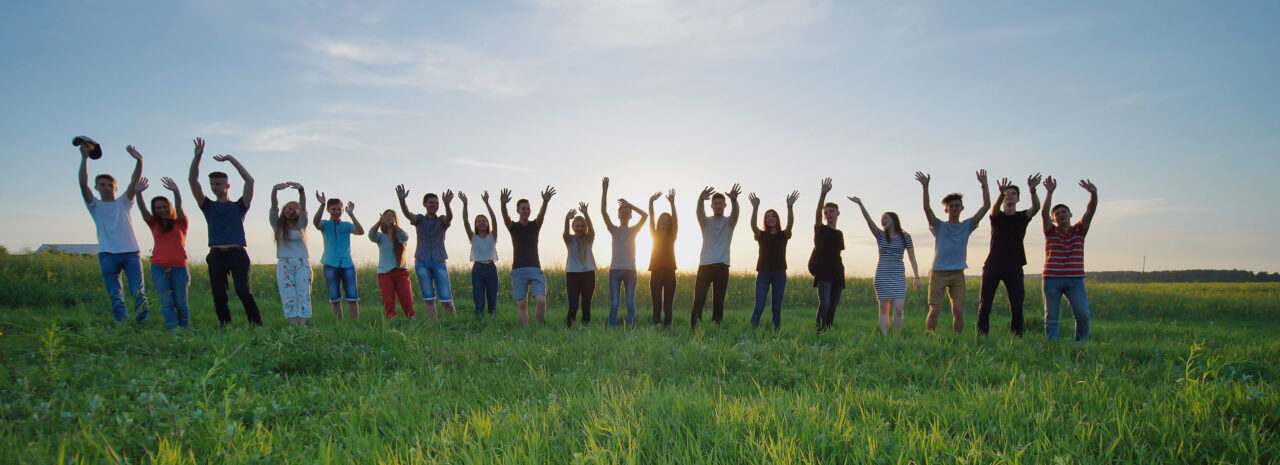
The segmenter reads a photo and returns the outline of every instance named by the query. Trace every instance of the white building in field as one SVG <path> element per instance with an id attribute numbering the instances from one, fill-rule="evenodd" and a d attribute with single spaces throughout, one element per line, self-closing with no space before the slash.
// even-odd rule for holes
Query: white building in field
<path id="1" fill-rule="evenodd" d="M 57 252 L 76 255 L 97 255 L 98 251 L 98 244 L 43 244 L 32 253 Z"/>

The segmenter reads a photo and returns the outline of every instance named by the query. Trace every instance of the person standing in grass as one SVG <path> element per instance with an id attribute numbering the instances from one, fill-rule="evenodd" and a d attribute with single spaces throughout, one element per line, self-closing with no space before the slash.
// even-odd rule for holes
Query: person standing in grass
<path id="1" fill-rule="evenodd" d="M 613 223 L 607 213 L 609 177 L 602 179 L 602 197 L 601 212 L 606 226 L 612 237 L 612 252 L 609 276 L 610 300 L 610 311 L 608 325 L 612 327 L 618 324 L 617 314 L 622 291 L 626 293 L 625 301 L 627 309 L 626 326 L 633 326 L 635 322 L 635 291 L 637 280 L 635 261 L 635 239 L 642 229 L 648 216 L 646 212 L 622 198 L 618 198 L 618 226 Z M 631 215 L 633 211 L 638 213 L 640 217 L 635 226 L 630 226 Z"/>
<path id="2" fill-rule="evenodd" d="M 1042 276 L 1045 311 L 1045 333 L 1049 340 L 1059 339 L 1059 322 L 1061 299 L 1065 295 L 1076 323 L 1075 341 L 1088 341 L 1090 328 L 1090 309 L 1084 282 L 1084 243 L 1097 207 L 1098 199 L 1096 186 L 1089 180 L 1082 180 L 1078 184 L 1090 194 L 1090 200 L 1081 221 L 1071 225 L 1072 211 L 1064 204 L 1055 205 L 1041 214 L 1046 241 L 1046 259 Z M 1052 197 L 1058 183 L 1052 176 L 1045 179 L 1046 194 L 1045 203 L 1052 205 Z"/>
<path id="3" fill-rule="evenodd" d="M 137 324 L 143 322 L 149 317 L 149 307 L 144 287 L 140 255 L 130 216 L 142 171 L 143 161 L 142 156 L 131 144 L 125 148 L 135 160 L 135 167 L 123 196 L 116 198 L 116 179 L 108 174 L 100 174 L 95 177 L 93 190 L 89 187 L 87 167 L 88 159 L 101 157 L 101 150 L 94 141 L 82 136 L 76 138 L 72 143 L 79 145 L 82 159 L 79 169 L 78 182 L 82 197 L 94 221 L 99 246 L 98 255 L 100 268 L 110 300 L 113 319 L 121 323 L 129 317 L 121 289 L 121 273 L 125 276 L 134 304 Z M 93 195 L 96 189 L 98 196 Z"/>
<path id="4" fill-rule="evenodd" d="M 405 260 L 405 245 L 409 239 L 407 233 L 400 227 L 394 210 L 386 209 L 370 231 L 369 239 L 377 245 L 379 250 L 379 259 L 377 272 L 379 290 L 381 294 L 385 318 L 392 318 L 396 316 L 395 306 L 398 299 L 406 318 L 416 318 L 410 279 Z"/>
<path id="5" fill-rule="evenodd" d="M 325 210 L 318 210 L 313 219 L 313 226 L 323 234 L 324 250 L 321 261 L 324 270 L 329 299 L 333 311 L 338 321 L 343 319 L 341 304 L 345 294 L 348 312 L 347 317 L 354 320 L 359 318 L 359 298 L 356 277 L 356 272 L 350 249 L 352 235 L 363 235 L 365 231 L 355 215 L 353 202 L 348 202 L 345 210 L 352 222 L 342 221 L 343 205 L 339 198 L 327 199 L 323 192 L 317 192 L 316 197 L 319 203 L 326 206 Z M 322 215 L 326 210 L 331 218 L 322 220 Z"/>
<path id="6" fill-rule="evenodd" d="M 753 328 L 758 327 L 767 298 L 772 289 L 771 311 L 774 330 L 780 329 L 782 304 L 786 286 L 786 246 L 791 237 L 794 217 L 793 205 L 799 196 L 798 191 L 793 191 L 786 199 L 788 214 L 788 221 L 785 229 L 781 228 L 780 217 L 776 211 L 771 209 L 766 211 L 764 217 L 764 230 L 757 226 L 758 217 L 759 199 L 754 193 L 749 194 L 749 200 L 752 205 L 751 225 L 755 238 L 759 246 L 759 255 L 756 268 L 757 274 L 755 293 L 755 305 L 751 318 Z"/>
<path id="7" fill-rule="evenodd" d="M 273 185 L 269 218 L 277 251 L 277 265 L 276 274 L 283 312 L 290 323 L 299 326 L 306 326 L 312 316 L 311 287 L 313 276 L 309 260 L 309 252 L 305 233 L 307 221 L 304 187 L 300 184 L 293 181 Z M 297 189 L 298 200 L 288 202 L 281 208 L 278 201 L 278 192 L 290 188 Z"/>
<path id="8" fill-rule="evenodd" d="M 654 221 L 654 202 L 662 196 L 661 192 L 654 193 L 649 200 L 648 216 L 652 242 L 651 260 L 649 265 L 651 298 L 653 307 L 653 324 L 661 324 L 664 328 L 672 325 L 673 315 L 673 307 L 676 285 L 676 265 L 674 249 L 678 228 L 674 196 L 676 192 L 672 188 L 667 195 L 670 206 L 670 213 L 664 213 Z"/>
<path id="9" fill-rule="evenodd" d="M 536 318 L 539 323 L 543 323 L 545 319 L 546 303 L 546 279 L 541 269 L 538 250 L 538 238 L 549 200 L 555 195 L 555 188 L 548 186 L 541 192 L 542 204 L 536 218 L 530 220 L 531 209 L 530 202 L 526 199 L 521 199 L 516 202 L 518 221 L 511 221 L 507 207 L 511 199 L 511 190 L 504 188 L 500 194 L 500 207 L 504 222 L 509 232 L 513 245 L 513 260 L 511 274 L 513 296 L 517 301 L 519 320 L 522 325 L 528 325 L 528 295 L 532 292 L 536 305 Z"/>
<path id="10" fill-rule="evenodd" d="M 140 213 L 153 234 L 154 242 L 151 258 L 152 280 L 161 302 L 162 314 L 169 329 L 190 328 L 190 316 L 187 293 L 189 288 L 188 257 L 185 248 L 185 241 L 188 224 L 176 183 L 170 178 L 164 176 L 162 183 L 165 188 L 173 192 L 174 199 L 172 203 L 163 196 L 153 197 L 149 212 L 145 202 L 137 201 Z M 134 188 L 139 196 L 149 187 L 148 178 L 142 177 Z"/>
<path id="11" fill-rule="evenodd" d="M 197 137 L 188 180 L 192 193 L 208 224 L 208 240 L 210 251 L 206 259 L 216 315 L 223 327 L 232 322 L 228 302 L 228 276 L 233 281 L 236 293 L 244 308 L 246 316 L 251 324 L 261 326 L 262 322 L 259 310 L 251 291 L 249 278 L 250 262 L 246 249 L 246 241 L 243 222 L 252 202 L 254 179 L 237 159 L 230 155 L 214 155 L 213 160 L 220 162 L 228 162 L 236 169 L 244 182 L 242 194 L 238 200 L 232 201 L 227 194 L 231 185 L 226 173 L 214 171 L 208 174 L 210 188 L 214 194 L 214 200 L 206 197 L 199 182 L 199 167 L 203 153 L 205 142 Z"/>
<path id="12" fill-rule="evenodd" d="M 498 258 L 496 250 L 496 231 L 492 227 L 496 218 L 489 202 L 489 193 L 485 190 L 481 196 L 489 216 L 476 215 L 474 231 L 469 225 L 468 197 L 460 191 L 458 196 L 463 206 L 463 226 L 471 246 L 470 259 L 473 263 L 471 278 L 475 317 L 482 317 L 487 308 L 489 314 L 495 314 L 497 310 L 498 277 L 496 263 Z"/>
<path id="13" fill-rule="evenodd" d="M 960 215 L 964 208 L 962 193 L 952 193 L 943 198 L 942 203 L 948 216 L 946 221 L 939 219 L 933 212 L 929 198 L 930 175 L 920 172 L 916 172 L 916 178 L 923 188 L 923 203 L 930 230 L 935 238 L 935 253 L 930 273 L 928 302 L 929 312 L 926 321 L 926 329 L 932 333 L 937 327 L 944 291 L 950 297 L 953 320 L 952 328 L 957 334 L 962 333 L 964 326 L 964 309 L 966 294 L 964 271 L 967 267 L 967 246 L 970 235 L 981 225 L 980 220 L 991 207 L 986 170 L 979 170 L 976 174 L 981 186 L 983 197 L 983 205 L 973 217 L 962 221 Z"/>
<path id="14" fill-rule="evenodd" d="M 1020 337 L 1023 333 L 1023 314 L 1024 288 L 1023 267 L 1026 263 L 1024 240 L 1027 226 L 1041 208 L 1036 188 L 1042 178 L 1037 174 L 1028 177 L 1027 182 L 1031 196 L 1031 208 L 1021 211 L 1016 209 L 1020 194 L 1020 188 L 1004 178 L 998 182 L 999 194 L 995 203 L 1001 207 L 993 210 L 990 216 L 991 232 L 990 251 L 982 270 L 978 319 L 976 328 L 979 334 L 985 336 L 989 331 L 989 320 L 996 291 L 1003 280 L 1009 302 L 1011 317 L 1009 329 L 1013 335 Z"/>
<path id="15" fill-rule="evenodd" d="M 416 228 L 417 236 L 417 247 L 415 255 L 415 270 L 418 277 L 427 316 L 433 322 L 436 318 L 436 301 L 453 315 L 456 315 L 456 309 L 452 300 L 450 280 L 447 264 L 447 253 L 444 246 L 445 234 L 453 219 L 451 204 L 454 192 L 447 190 L 443 195 L 445 215 L 440 217 L 437 213 L 442 199 L 434 193 L 424 194 L 423 204 L 426 209 L 426 215 L 412 213 L 407 206 L 406 201 L 409 191 L 402 185 L 398 185 L 396 191 L 402 212 Z"/>
<path id="16" fill-rule="evenodd" d="M 733 231 L 736 226 L 740 211 L 737 198 L 741 190 L 739 184 L 734 184 L 728 193 L 728 197 L 733 206 L 733 214 L 725 216 L 726 196 L 720 193 L 716 193 L 712 187 L 706 187 L 700 194 L 696 212 L 703 240 L 700 256 L 700 262 L 695 281 L 695 293 L 691 317 L 691 327 L 696 327 L 701 318 L 707 294 L 709 288 L 713 288 L 713 307 L 712 320 L 719 326 L 723 317 L 724 303 L 729 277 L 730 249 Z M 713 216 L 707 217 L 705 210 L 705 204 L 708 198 L 711 202 Z"/>
<path id="17" fill-rule="evenodd" d="M 836 228 L 839 212 L 838 204 L 826 202 L 826 197 L 832 188 L 832 178 L 827 178 L 822 181 L 820 194 L 815 215 L 814 236 L 814 247 L 808 265 L 809 271 L 814 277 L 813 285 L 818 293 L 818 305 L 816 313 L 816 328 L 819 333 L 827 330 L 833 325 L 835 312 L 840 302 L 842 292 L 845 287 L 845 270 L 841 255 L 845 247 L 843 232 Z"/>
<path id="18" fill-rule="evenodd" d="M 902 229 L 900 219 L 895 212 L 885 212 L 881 218 L 882 229 L 876 225 L 859 197 L 848 197 L 852 202 L 858 205 L 867 224 L 877 242 L 879 257 L 874 283 L 874 288 L 879 308 L 879 324 L 882 335 L 888 335 L 892 313 L 892 328 L 896 331 L 902 331 L 904 304 L 907 289 L 903 261 L 904 250 L 909 257 L 913 272 L 913 289 L 919 289 L 919 275 L 911 236 Z"/>
<path id="19" fill-rule="evenodd" d="M 591 306 L 595 288 L 595 276 L 596 264 L 592 249 L 595 236 L 595 231 L 589 216 L 586 203 L 580 203 L 577 211 L 570 209 L 565 219 L 563 237 L 568 253 L 566 263 L 566 283 L 568 298 L 568 312 L 565 324 L 571 327 L 580 307 L 582 312 L 581 322 L 584 326 L 589 323 L 591 316 Z M 577 212 L 582 214 L 579 218 Z"/>

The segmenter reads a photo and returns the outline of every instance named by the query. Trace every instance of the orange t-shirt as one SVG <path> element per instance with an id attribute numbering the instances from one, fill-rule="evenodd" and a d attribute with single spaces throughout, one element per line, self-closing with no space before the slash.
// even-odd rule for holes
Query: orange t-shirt
<path id="1" fill-rule="evenodd" d="M 151 256 L 151 263 L 162 267 L 171 268 L 185 267 L 189 264 L 185 246 L 185 242 L 188 225 L 186 217 L 174 220 L 172 230 L 164 232 L 162 226 L 153 218 L 147 223 L 153 234 L 155 244 Z"/>

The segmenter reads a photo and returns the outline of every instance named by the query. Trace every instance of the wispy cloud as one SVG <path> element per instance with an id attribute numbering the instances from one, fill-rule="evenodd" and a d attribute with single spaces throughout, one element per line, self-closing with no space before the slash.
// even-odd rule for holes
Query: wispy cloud
<path id="1" fill-rule="evenodd" d="M 381 40 L 353 40 L 321 39 L 308 44 L 314 75 L 318 79 L 353 85 L 376 87 L 404 87 L 435 91 L 455 91 L 494 96 L 518 96 L 528 93 L 529 87 L 521 81 L 513 67 L 502 61 L 463 46 L 443 42 L 421 41 L 404 43 Z"/>
<path id="2" fill-rule="evenodd" d="M 329 115 L 352 116 L 425 116 L 425 112 L 402 109 L 381 107 L 362 104 L 348 103 L 334 103 L 318 105 L 317 110 L 322 113 Z"/>
<path id="3" fill-rule="evenodd" d="M 270 152 L 288 152 L 319 147 L 326 147 L 367 150 L 380 153 L 379 149 L 354 138 L 349 135 L 359 129 L 358 125 L 339 121 L 321 120 L 314 120 L 297 123 L 256 128 L 245 128 L 228 122 L 214 122 L 197 127 L 194 133 L 206 136 L 226 136 L 232 138 L 234 142 L 229 145 L 239 150 Z"/>
<path id="4" fill-rule="evenodd" d="M 535 170 L 529 167 L 502 163 L 480 161 L 464 157 L 460 157 L 452 159 L 455 164 L 474 167 L 521 172 L 534 172 Z"/>

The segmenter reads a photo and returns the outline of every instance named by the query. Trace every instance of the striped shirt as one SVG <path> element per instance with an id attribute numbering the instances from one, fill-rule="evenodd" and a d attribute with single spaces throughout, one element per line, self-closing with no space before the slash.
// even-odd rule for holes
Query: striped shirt
<path id="1" fill-rule="evenodd" d="M 1071 278 L 1084 277 L 1084 246 L 1087 229 L 1083 227 L 1082 223 L 1077 223 L 1070 228 L 1051 227 L 1045 231 L 1046 241 L 1046 257 L 1043 277 L 1058 278 Z"/>

